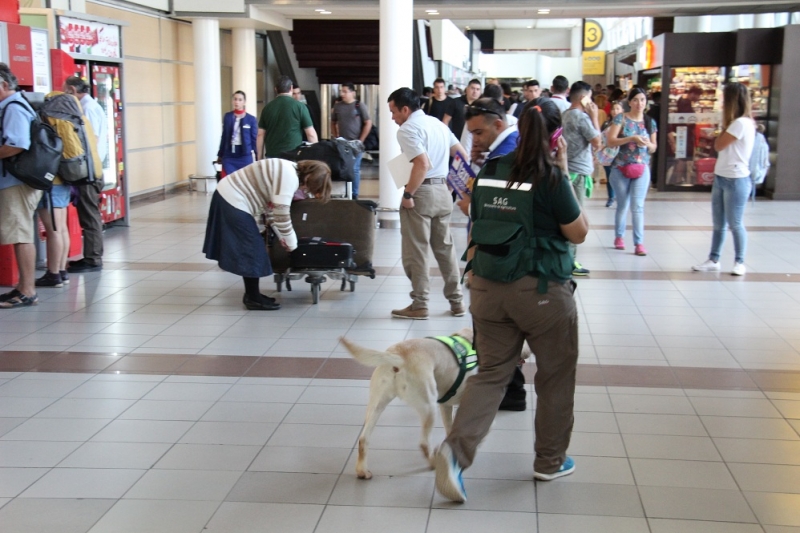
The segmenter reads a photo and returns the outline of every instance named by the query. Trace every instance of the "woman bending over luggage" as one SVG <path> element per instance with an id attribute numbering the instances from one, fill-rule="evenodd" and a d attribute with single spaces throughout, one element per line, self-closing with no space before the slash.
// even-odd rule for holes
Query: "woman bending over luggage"
<path id="1" fill-rule="evenodd" d="M 331 187 L 330 169 L 326 164 L 318 161 L 303 161 L 296 163 L 279 159 L 263 159 L 231 174 L 221 181 L 213 195 L 210 207 L 203 250 L 207 258 L 218 261 L 220 268 L 243 277 L 245 288 L 243 302 L 246 308 L 252 310 L 275 310 L 281 307 L 274 299 L 261 294 L 259 290 L 259 278 L 273 274 L 265 243 L 256 222 L 256 217 L 266 214 L 283 247 L 290 251 L 297 247 L 297 238 L 291 223 L 290 207 L 294 193 L 300 189 L 326 202 L 330 199 Z"/>
<path id="2" fill-rule="evenodd" d="M 232 97 L 233 111 L 226 113 L 223 120 L 223 131 L 216 162 L 222 164 L 225 175 L 230 174 L 256 161 L 255 154 L 258 128 L 256 117 L 245 111 L 246 97 L 244 91 L 236 91 Z"/>
<path id="3" fill-rule="evenodd" d="M 541 480 L 550 480 L 573 473 L 574 461 L 566 455 L 571 437 L 578 351 L 578 318 L 573 294 L 572 263 L 568 242 L 582 243 L 588 231 L 588 223 L 579 205 L 569 179 L 555 162 L 543 104 L 528 103 L 519 120 L 519 142 L 517 150 L 501 158 L 490 160 L 481 170 L 475 182 L 471 204 L 471 247 L 475 250 L 471 262 L 471 307 L 480 372 L 469 378 L 451 430 L 436 454 L 436 487 L 443 496 L 460 503 L 467 499 L 461 472 L 473 463 L 478 446 L 489 430 L 519 359 L 523 342 L 527 342 L 535 357 L 537 368 L 534 384 L 536 394 L 534 478 Z"/>

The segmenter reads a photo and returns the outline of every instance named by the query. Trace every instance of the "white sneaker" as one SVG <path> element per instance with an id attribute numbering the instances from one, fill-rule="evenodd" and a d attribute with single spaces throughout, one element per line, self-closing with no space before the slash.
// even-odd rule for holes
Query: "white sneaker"
<path id="1" fill-rule="evenodd" d="M 707 272 L 718 271 L 721 269 L 720 263 L 718 261 L 716 262 L 709 259 L 701 264 L 692 266 L 692 270 L 695 271 Z"/>
<path id="2" fill-rule="evenodd" d="M 737 276 L 743 276 L 746 272 L 746 268 L 744 264 L 742 263 L 735 263 L 733 268 L 731 274 Z"/>

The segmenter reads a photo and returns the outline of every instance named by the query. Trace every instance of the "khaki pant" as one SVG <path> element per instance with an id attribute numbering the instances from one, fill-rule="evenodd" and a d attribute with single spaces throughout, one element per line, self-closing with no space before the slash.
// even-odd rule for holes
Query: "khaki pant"
<path id="1" fill-rule="evenodd" d="M 4 245 L 13 244 L 27 244 L 36 242 L 37 237 L 34 225 L 33 216 L 43 193 L 39 190 L 34 189 L 25 184 L 21 184 L 0 190 L 0 244 Z"/>
<path id="2" fill-rule="evenodd" d="M 579 175 L 575 180 L 571 182 L 578 203 L 583 211 L 584 201 L 586 197 L 586 180 L 592 179 L 592 176 Z M 570 242 L 568 244 L 572 259 L 574 264 L 576 261 L 577 249 L 577 245 Z"/>
<path id="3" fill-rule="evenodd" d="M 460 286 L 458 259 L 449 226 L 452 212 L 452 197 L 445 184 L 422 184 L 415 193 L 415 207 L 411 209 L 400 208 L 400 213 L 402 244 L 402 261 L 404 270 L 412 285 L 412 309 L 424 309 L 428 308 L 429 292 L 429 268 L 428 264 L 429 250 L 432 250 L 445 283 L 444 296 L 452 303 L 461 303 L 463 298 Z"/>
<path id="4" fill-rule="evenodd" d="M 100 195 L 104 182 L 100 179 L 94 182 L 78 185 L 79 195 L 77 210 L 80 225 L 83 230 L 83 254 L 86 262 L 93 265 L 101 266 L 103 262 L 103 222 L 99 209 Z"/>
<path id="5" fill-rule="evenodd" d="M 561 283 L 549 282 L 547 295 L 537 293 L 538 278 L 528 276 L 511 283 L 498 283 L 474 276 L 470 282 L 471 306 L 475 331 L 475 341 L 479 362 L 479 372 L 469 378 L 451 432 L 446 439 L 463 469 L 472 465 L 478 445 L 487 434 L 518 362 L 523 342 L 527 342 L 536 359 L 537 370 L 534 385 L 538 400 L 535 415 L 535 452 L 534 471 L 541 473 L 554 473 L 565 460 L 574 421 L 573 412 L 578 352 L 578 321 L 572 282 Z"/>

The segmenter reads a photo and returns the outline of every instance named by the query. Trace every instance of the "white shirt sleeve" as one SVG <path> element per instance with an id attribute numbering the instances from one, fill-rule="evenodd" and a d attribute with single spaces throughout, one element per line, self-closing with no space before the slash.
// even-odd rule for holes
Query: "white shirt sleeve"
<path id="1" fill-rule="evenodd" d="M 397 134 L 397 139 L 403 153 L 407 157 L 409 161 L 411 161 L 420 155 L 426 152 L 424 145 L 423 147 L 422 139 L 410 129 L 405 129 L 401 128 Z"/>
<path id="2" fill-rule="evenodd" d="M 737 139 L 741 139 L 744 134 L 744 130 L 745 126 L 741 118 L 733 121 L 729 126 L 726 131 L 728 133 Z"/>

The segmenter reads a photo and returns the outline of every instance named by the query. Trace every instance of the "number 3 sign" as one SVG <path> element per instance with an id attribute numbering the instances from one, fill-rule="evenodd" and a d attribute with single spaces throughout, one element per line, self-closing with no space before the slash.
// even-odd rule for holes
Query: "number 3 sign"
<path id="1" fill-rule="evenodd" d="M 584 40 L 583 49 L 586 51 L 594 50 L 600 46 L 604 36 L 604 32 L 600 23 L 594 20 L 589 19 L 585 19 L 584 24 Z"/>

